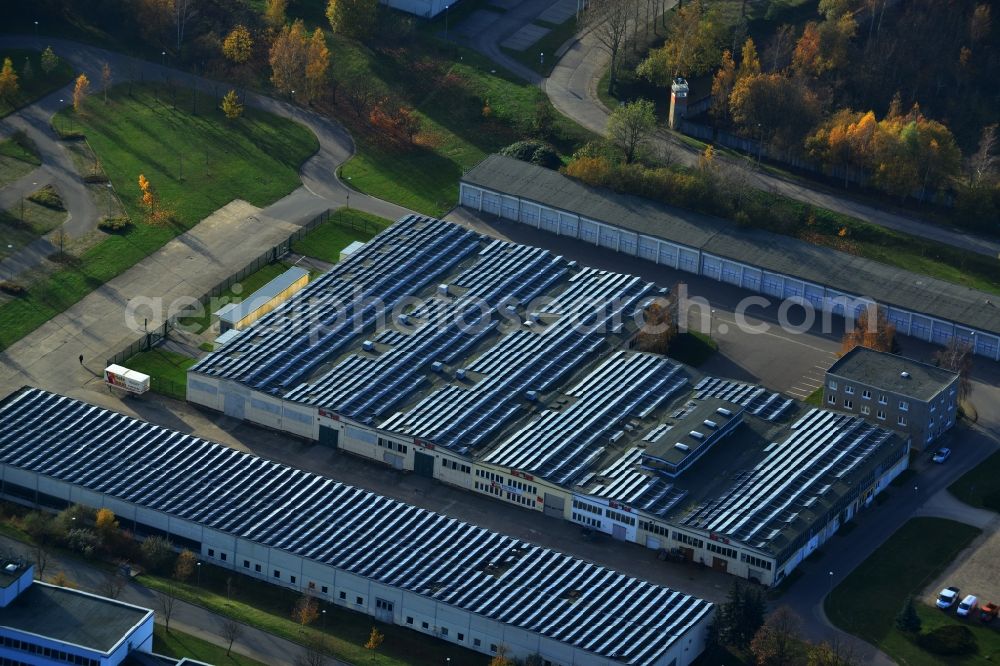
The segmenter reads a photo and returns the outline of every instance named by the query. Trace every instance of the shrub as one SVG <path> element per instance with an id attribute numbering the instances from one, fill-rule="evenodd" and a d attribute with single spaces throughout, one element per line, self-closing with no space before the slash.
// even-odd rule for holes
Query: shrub
<path id="1" fill-rule="evenodd" d="M 0 281 L 0 291 L 13 296 L 24 296 L 27 292 L 26 288 L 22 285 L 14 282 L 4 280 L 6 281 Z"/>
<path id="2" fill-rule="evenodd" d="M 918 645 L 932 654 L 953 656 L 974 654 L 977 650 L 976 638 L 968 627 L 956 624 L 948 624 L 936 628 L 926 633 L 920 634 L 918 638 Z"/>
<path id="3" fill-rule="evenodd" d="M 109 182 L 108 176 L 102 172 L 92 172 L 83 176 L 83 180 L 85 183 L 96 184 Z"/>
<path id="4" fill-rule="evenodd" d="M 143 562 L 149 570 L 155 573 L 165 573 L 174 560 L 174 554 L 172 544 L 168 539 L 158 536 L 152 536 L 144 540 L 141 546 L 141 551 Z"/>
<path id="5" fill-rule="evenodd" d="M 98 224 L 99 229 L 108 233 L 121 233 L 127 230 L 131 225 L 131 221 L 127 218 L 123 216 L 107 218 L 101 220 Z"/>
<path id="6" fill-rule="evenodd" d="M 556 169 L 562 164 L 558 154 L 553 148 L 544 142 L 533 140 L 523 140 L 510 145 L 499 152 L 504 155 L 550 169 Z"/>
<path id="7" fill-rule="evenodd" d="M 61 198 L 58 193 L 52 185 L 48 185 L 27 196 L 28 200 L 51 209 L 60 211 L 64 211 L 65 207 Z"/>
<path id="8" fill-rule="evenodd" d="M 65 541 L 68 548 L 83 555 L 88 558 L 94 556 L 100 545 L 100 538 L 93 530 L 85 528 L 71 529 L 67 534 Z"/>

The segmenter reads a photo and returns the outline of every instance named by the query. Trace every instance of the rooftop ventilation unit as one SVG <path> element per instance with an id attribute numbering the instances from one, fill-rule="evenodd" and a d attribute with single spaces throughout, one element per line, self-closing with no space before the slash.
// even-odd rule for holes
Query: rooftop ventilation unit
<path id="1" fill-rule="evenodd" d="M 727 416 L 732 416 L 732 411 L 726 408 L 720 407 L 716 409 L 716 412 L 720 414 L 729 417 Z"/>
<path id="2" fill-rule="evenodd" d="M 404 314 L 400 314 L 398 318 L 398 322 L 403 325 L 408 325 L 409 323 L 409 319 L 408 315 Z"/>
<path id="3" fill-rule="evenodd" d="M 435 372 L 439 373 L 443 372 L 443 367 L 444 367 L 442 363 L 436 361 L 431 364 L 431 369 Z"/>
<path id="4" fill-rule="evenodd" d="M 4 565 L 4 571 L 9 574 L 16 572 L 18 569 L 18 565 L 12 562 Z"/>
<path id="5" fill-rule="evenodd" d="M 902 371 L 900 374 L 901 377 L 905 379 L 906 379 L 910 378 L 910 373 L 906 371 Z"/>
<path id="6" fill-rule="evenodd" d="M 691 450 L 689 446 L 685 444 L 681 443 L 676 443 L 673 447 L 685 453 L 689 452 Z"/>
<path id="7" fill-rule="evenodd" d="M 705 419 L 703 423 L 707 427 L 711 429 L 715 429 L 718 427 L 716 422 L 709 420 Z"/>
<path id="8" fill-rule="evenodd" d="M 439 295 L 443 296 L 447 296 L 449 293 L 449 286 L 446 284 L 439 284 L 437 291 Z"/>
<path id="9" fill-rule="evenodd" d="M 466 370 L 464 369 L 457 369 L 455 372 L 455 377 L 460 380 L 464 380 L 466 377 Z"/>
<path id="10" fill-rule="evenodd" d="M 538 395 L 537 391 L 531 390 L 530 390 L 526 392 L 526 396 L 527 400 L 532 401 L 537 401 L 538 399 Z"/>
<path id="11" fill-rule="evenodd" d="M 374 343 L 369 340 L 365 340 L 362 344 L 362 350 L 369 352 L 374 352 Z"/>
<path id="12" fill-rule="evenodd" d="M 621 439 L 624 435 L 624 431 L 617 431 L 617 432 L 611 435 L 610 437 L 610 441 L 611 443 L 615 443 Z"/>
<path id="13" fill-rule="evenodd" d="M 697 431 L 690 431 L 690 436 L 698 440 L 703 440 L 705 436 L 701 433 Z"/>

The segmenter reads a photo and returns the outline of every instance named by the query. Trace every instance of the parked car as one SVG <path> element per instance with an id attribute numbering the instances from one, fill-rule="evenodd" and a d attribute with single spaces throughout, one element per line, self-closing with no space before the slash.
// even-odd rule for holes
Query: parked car
<path id="1" fill-rule="evenodd" d="M 990 602 L 981 607 L 979 620 L 986 623 L 991 622 L 997 617 L 1000 607 L 996 603 Z"/>
<path id="2" fill-rule="evenodd" d="M 959 598 L 960 589 L 956 587 L 947 587 L 940 592 L 936 602 L 937 607 L 943 609 L 947 609 L 954 605 Z"/>
<path id="3" fill-rule="evenodd" d="M 965 597 L 959 605 L 956 612 L 960 616 L 967 616 L 974 613 L 978 607 L 978 598 L 974 595 L 970 594 Z"/>
<path id="4" fill-rule="evenodd" d="M 951 454 L 951 450 L 948 448 L 939 448 L 934 454 L 932 458 L 933 462 L 941 464 L 947 461 Z"/>

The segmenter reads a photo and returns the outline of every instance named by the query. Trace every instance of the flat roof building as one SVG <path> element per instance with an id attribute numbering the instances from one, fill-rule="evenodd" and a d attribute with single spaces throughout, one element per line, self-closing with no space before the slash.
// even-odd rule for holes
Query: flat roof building
<path id="1" fill-rule="evenodd" d="M 223 334 L 232 329 L 242 330 L 288 299 L 307 284 L 309 277 L 309 272 L 303 268 L 291 267 L 252 293 L 245 296 L 242 301 L 226 304 L 215 313 L 220 323 L 220 329 Z"/>
<path id="2" fill-rule="evenodd" d="M 642 311 L 668 291 L 633 276 L 583 267 L 544 250 L 493 239 L 440 220 L 411 216 L 397 222 L 266 317 L 193 367 L 188 374 L 188 399 L 194 403 L 551 516 L 562 518 L 655 549 L 680 547 L 688 537 L 703 544 L 690 559 L 713 558 L 707 526 L 684 520 L 702 505 L 717 500 L 769 459 L 771 442 L 794 442 L 790 421 L 804 418 L 806 410 L 790 399 L 754 385 L 705 376 L 664 356 L 632 350 Z M 831 450 L 877 475 L 873 486 L 848 474 L 849 483 L 830 483 L 817 506 L 836 509 L 825 513 L 792 509 L 810 500 L 808 485 L 784 495 L 788 520 L 770 526 L 764 536 L 736 531 L 726 571 L 772 585 L 780 581 L 806 555 L 834 531 L 905 466 L 907 441 L 880 429 L 862 432 L 862 420 L 818 418 L 809 422 L 819 446 L 804 447 L 786 472 L 821 478 L 835 467 L 822 462 Z"/>
<path id="3" fill-rule="evenodd" d="M 7 562 L 0 576 L 4 592 L 0 609 L 0 657 L 13 663 L 31 663 L 40 665 L 74 663 L 86 666 L 115 666 L 126 662 L 132 654 L 151 652 L 153 636 L 153 611 L 78 590 L 56 586 L 33 580 L 33 567 Z"/>
<path id="4" fill-rule="evenodd" d="M 628 664 L 662 666 L 690 664 L 701 653 L 714 606 L 705 601 L 550 550 L 309 473 L 39 389 L 25 388 L 0 401 L 0 476 L 4 498 L 56 510 L 72 503 L 108 508 L 137 535 L 161 535 L 239 573 L 315 595 L 328 601 L 489 655 L 504 644 L 513 656 L 539 655 L 555 664 Z"/>
<path id="5" fill-rule="evenodd" d="M 835 362 L 827 372 L 824 393 L 825 404 L 830 408 L 858 414 L 871 422 L 908 433 L 912 438 L 914 447 L 919 449 L 932 442 L 954 425 L 957 413 L 959 375 L 955 372 L 886 352 L 881 352 L 857 346 Z"/>
<path id="6" fill-rule="evenodd" d="M 954 337 L 973 345 L 974 353 L 1000 361 L 1000 308 L 991 294 L 766 231 L 740 228 L 730 221 L 591 186 L 545 168 L 500 155 L 491 155 L 463 175 L 460 185 L 460 205 L 560 235 L 577 238 L 612 250 L 711 278 L 774 297 L 802 299 L 820 311 L 827 310 L 839 314 L 874 303 L 886 306 L 886 315 L 900 333 L 943 345 Z"/>

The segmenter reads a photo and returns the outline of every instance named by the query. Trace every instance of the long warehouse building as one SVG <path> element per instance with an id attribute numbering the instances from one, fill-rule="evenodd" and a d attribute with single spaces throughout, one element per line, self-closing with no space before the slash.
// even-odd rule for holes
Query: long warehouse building
<path id="1" fill-rule="evenodd" d="M 188 374 L 188 401 L 527 509 L 564 519 L 652 549 L 677 549 L 687 558 L 768 585 L 776 585 L 907 466 L 909 440 L 855 418 L 807 408 L 761 387 L 704 376 L 663 356 L 633 350 L 639 323 L 632 316 L 665 292 L 633 276 L 585 268 L 543 250 L 489 238 L 446 222 L 416 216 L 404 218 L 193 367 Z M 715 523 L 703 519 L 725 496 L 733 522 Z"/>
<path id="2" fill-rule="evenodd" d="M 514 656 L 540 655 L 546 664 L 687 666 L 701 653 L 714 608 L 709 602 L 556 552 L 316 475 L 72 399 L 26 387 L 0 402 L 0 468 L 4 498 L 57 511 L 71 504 L 112 509 L 124 526 L 143 536 L 161 535 L 239 573 L 315 595 L 323 600 L 487 654 L 495 654 L 502 644 Z"/>
<path id="3" fill-rule="evenodd" d="M 646 199 L 592 187 L 557 172 L 501 155 L 491 155 L 465 174 L 460 182 L 460 205 L 563 236 L 571 237 L 615 251 L 782 299 L 801 299 L 817 309 L 843 315 L 846 307 L 862 308 L 873 302 L 886 307 L 886 315 L 899 333 L 943 345 L 954 337 L 971 345 L 977 355 L 1000 361 L 1000 303 L 990 294 L 777 234 L 755 229 L 742 229 L 727 220 L 671 207 Z"/>

